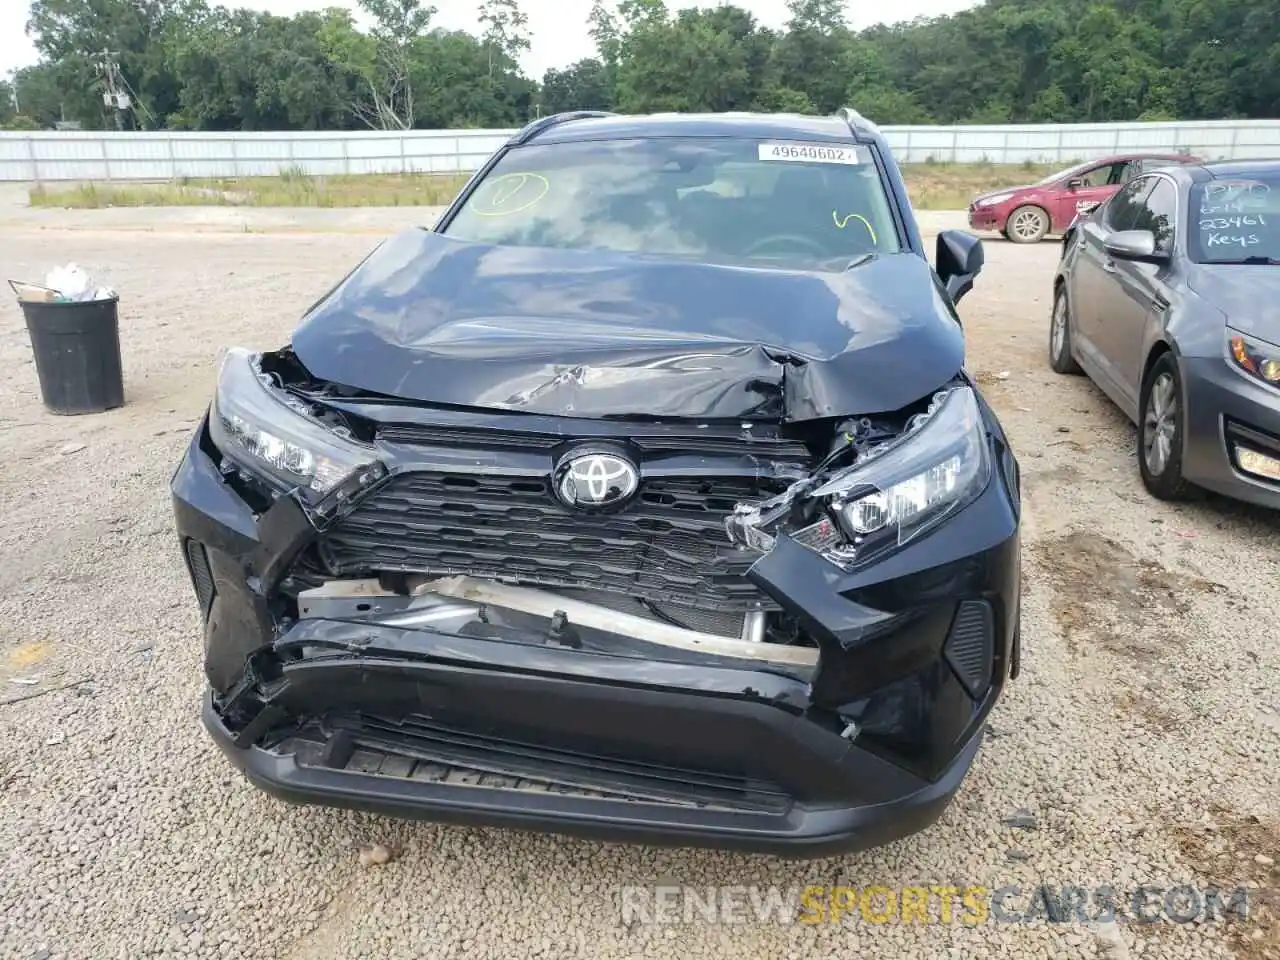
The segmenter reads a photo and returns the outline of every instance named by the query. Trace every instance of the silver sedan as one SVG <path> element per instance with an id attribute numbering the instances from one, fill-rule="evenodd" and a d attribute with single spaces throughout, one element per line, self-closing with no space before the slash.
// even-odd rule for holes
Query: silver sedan
<path id="1" fill-rule="evenodd" d="M 1204 489 L 1280 509 L 1280 161 L 1225 161 L 1159 169 L 1133 180 L 1104 204 L 1072 224 L 1065 235 L 1055 280 L 1049 351 L 1051 367 L 1060 374 L 1086 373 L 1137 425 L 1139 469 L 1148 492 L 1164 500 L 1182 499 Z"/>

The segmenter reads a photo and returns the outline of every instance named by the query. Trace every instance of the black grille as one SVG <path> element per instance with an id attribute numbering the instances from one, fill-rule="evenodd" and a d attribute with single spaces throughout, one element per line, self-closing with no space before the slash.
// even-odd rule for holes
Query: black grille
<path id="1" fill-rule="evenodd" d="M 597 439 L 630 443 L 650 457 L 681 455 L 708 456 L 756 456 L 771 460 L 807 464 L 812 456 L 803 442 L 763 433 L 756 437 L 746 431 L 718 432 L 706 431 L 694 436 L 683 434 L 638 433 L 630 436 L 602 436 Z M 564 434 L 516 432 L 493 428 L 430 424 L 385 424 L 378 428 L 377 435 L 379 440 L 412 445 L 462 447 L 477 449 L 516 449 L 528 451 L 549 451 L 566 441 Z"/>
<path id="2" fill-rule="evenodd" d="M 988 602 L 980 600 L 967 600 L 960 603 L 944 648 L 946 657 L 960 681 L 974 699 L 980 699 L 986 692 L 991 680 L 994 651 L 994 623 L 993 612 Z"/>
<path id="3" fill-rule="evenodd" d="M 528 450 L 550 450 L 563 441 L 562 437 L 550 434 L 515 433 L 499 430 L 438 425 L 389 424 L 378 427 L 377 439 L 390 442 L 419 445 L 455 447 L 459 446 L 488 449 L 514 448 Z"/>
<path id="4" fill-rule="evenodd" d="M 194 589 L 197 595 L 202 618 L 207 619 L 215 592 L 214 581 L 203 544 L 189 538 L 185 543 L 185 550 Z"/>
<path id="5" fill-rule="evenodd" d="M 328 767 L 352 773 L 412 780 L 455 786 L 553 793 L 623 801 L 657 803 L 698 808 L 783 813 L 790 807 L 790 798 L 775 785 L 757 780 L 552 749 L 544 746 L 478 735 L 446 727 L 427 718 L 412 716 L 397 720 L 365 716 L 337 716 L 321 727 L 313 724 L 273 747 L 277 754 L 293 753 L 301 766 Z"/>
<path id="6" fill-rule="evenodd" d="M 402 474 L 374 493 L 326 534 L 322 553 L 337 576 L 372 570 L 417 572 L 513 580 L 549 586 L 594 588 L 684 606 L 730 611 L 774 608 L 743 575 L 757 556 L 735 549 L 724 535 L 723 520 L 738 501 L 771 495 L 780 487 L 754 479 L 645 479 L 634 499 L 619 513 L 603 515 L 570 510 L 554 497 L 546 479 L 423 471 Z"/>

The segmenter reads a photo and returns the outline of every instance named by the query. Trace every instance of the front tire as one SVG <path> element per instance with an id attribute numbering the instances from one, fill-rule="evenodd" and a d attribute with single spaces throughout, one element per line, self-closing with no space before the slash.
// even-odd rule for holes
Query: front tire
<path id="1" fill-rule="evenodd" d="M 1065 286 L 1059 286 L 1055 293 L 1051 323 L 1049 354 L 1051 368 L 1057 373 L 1064 375 L 1079 375 L 1082 371 L 1072 354 L 1072 328 L 1070 310 Z"/>
<path id="2" fill-rule="evenodd" d="M 1182 454 L 1186 420 L 1181 381 L 1175 357 L 1172 353 L 1164 353 L 1151 368 L 1144 380 L 1140 397 L 1137 441 L 1139 466 L 1144 485 L 1150 494 L 1160 500 L 1171 501 L 1186 500 L 1195 494 L 1196 488 L 1182 476 Z"/>
<path id="3" fill-rule="evenodd" d="M 1041 207 L 1031 204 L 1019 207 L 1010 214 L 1006 227 L 1006 234 L 1012 242 L 1024 244 L 1038 243 L 1049 232 L 1050 220 L 1047 212 Z"/>

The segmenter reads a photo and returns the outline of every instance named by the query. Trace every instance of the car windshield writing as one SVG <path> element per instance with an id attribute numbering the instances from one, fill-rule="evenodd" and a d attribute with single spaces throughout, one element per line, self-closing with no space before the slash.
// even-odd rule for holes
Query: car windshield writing
<path id="1" fill-rule="evenodd" d="M 1228 262 L 1249 259 L 1280 260 L 1280 172 L 1259 177 L 1222 179 L 1193 187 L 1189 201 L 1194 226 L 1190 232 L 1193 257 L 1200 262 Z"/>
<path id="2" fill-rule="evenodd" d="M 717 138 L 657 138 L 650 140 L 609 140 L 536 145 L 516 148 L 505 154 L 465 203 L 443 233 L 459 239 L 497 245 L 607 251 L 725 263 L 841 270 L 868 254 L 899 252 L 901 245 L 891 206 L 869 147 L 863 145 Z"/>

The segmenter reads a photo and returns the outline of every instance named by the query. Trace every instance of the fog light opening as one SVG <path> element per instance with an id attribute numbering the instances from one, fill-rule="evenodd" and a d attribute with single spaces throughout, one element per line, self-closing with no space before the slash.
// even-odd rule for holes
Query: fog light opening
<path id="1" fill-rule="evenodd" d="M 1238 444 L 1233 444 L 1233 449 L 1238 466 L 1243 472 L 1272 481 L 1280 482 L 1280 459 Z"/>

